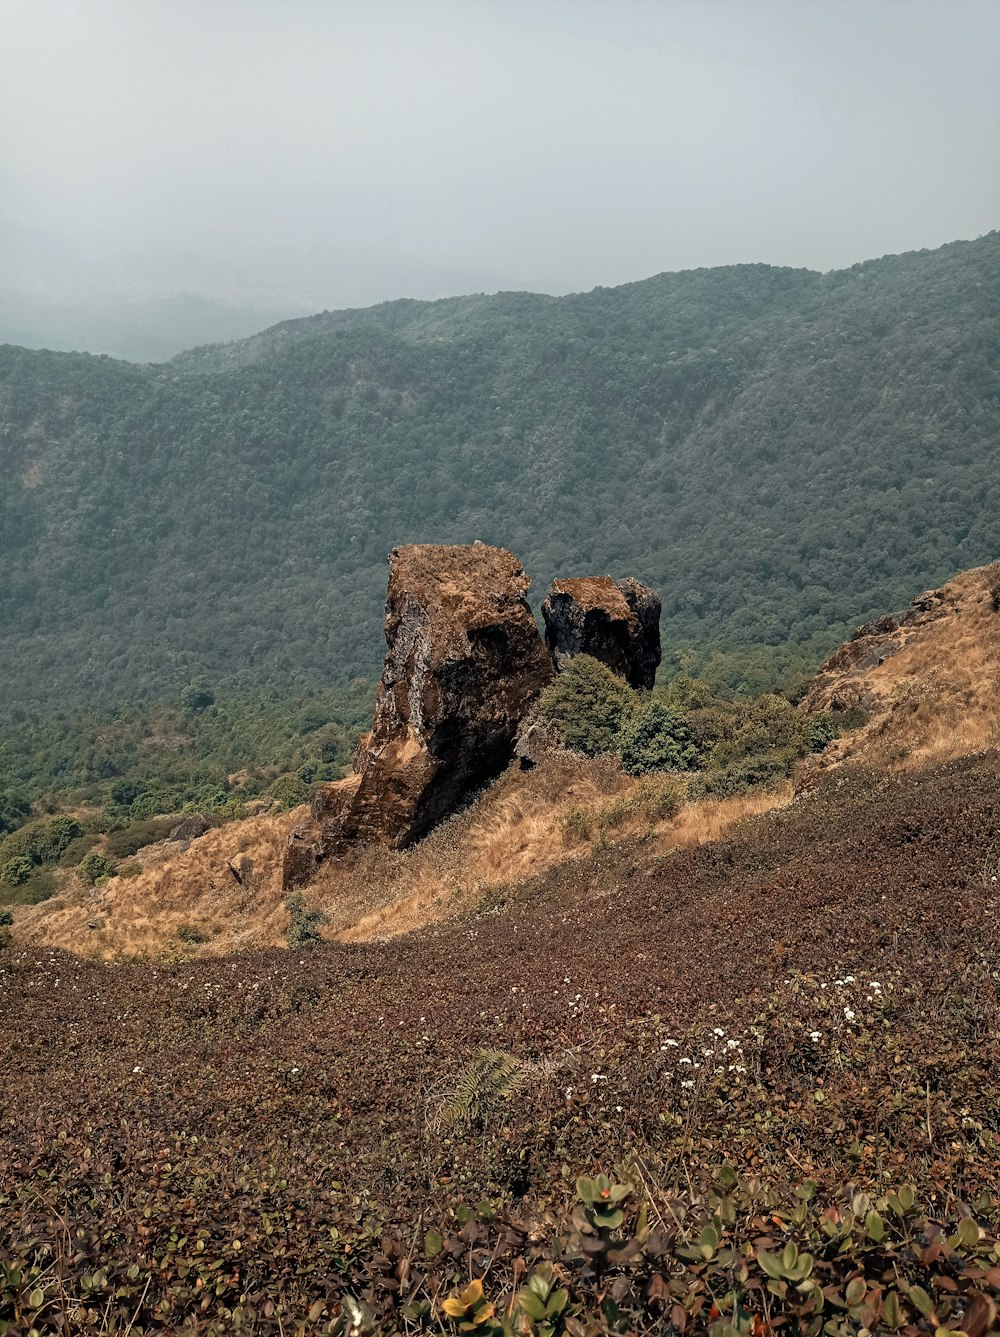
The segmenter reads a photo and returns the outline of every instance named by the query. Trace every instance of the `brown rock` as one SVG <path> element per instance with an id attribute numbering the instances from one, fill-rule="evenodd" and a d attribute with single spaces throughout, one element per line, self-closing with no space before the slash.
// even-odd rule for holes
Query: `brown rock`
<path id="1" fill-rule="evenodd" d="M 197 839 L 211 829 L 212 823 L 204 813 L 196 813 L 185 817 L 170 833 L 168 839 L 172 841 L 181 842 Z"/>
<path id="2" fill-rule="evenodd" d="M 581 652 L 593 656 L 636 688 L 652 688 L 661 655 L 659 625 L 661 601 L 654 591 L 632 578 L 615 581 L 610 576 L 555 580 L 542 607 L 548 647 L 557 670 Z"/>
<path id="3" fill-rule="evenodd" d="M 355 759 L 356 777 L 317 792 L 309 824 L 293 833 L 285 858 L 285 886 L 306 882 L 322 860 L 341 853 L 354 842 L 377 842 L 397 849 L 415 841 L 467 799 L 471 791 L 496 776 L 510 762 L 520 722 L 551 677 L 551 666 L 524 595 L 530 583 L 518 560 L 507 551 L 478 544 L 467 546 L 414 545 L 393 550 L 390 566 L 385 628 L 388 650 L 376 700 L 371 733 L 362 740 Z"/>

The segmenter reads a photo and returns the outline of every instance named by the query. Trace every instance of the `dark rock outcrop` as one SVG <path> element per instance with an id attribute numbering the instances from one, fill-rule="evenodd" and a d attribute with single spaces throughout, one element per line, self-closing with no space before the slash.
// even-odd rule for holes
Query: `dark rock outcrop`
<path id="1" fill-rule="evenodd" d="M 322 860 L 339 855 L 356 842 L 377 842 L 397 849 L 411 843 L 464 802 L 472 790 L 496 776 L 511 760 L 519 724 L 552 675 L 551 664 L 524 596 L 530 582 L 517 558 L 505 550 L 476 544 L 469 546 L 412 545 L 391 553 L 385 629 L 388 649 L 375 705 L 372 730 L 359 743 L 353 778 L 320 789 L 313 799 L 309 824 L 294 831 L 285 855 L 284 886 L 306 883 Z"/>
<path id="2" fill-rule="evenodd" d="M 177 842 L 188 842 L 198 838 L 211 829 L 212 823 L 204 813 L 194 813 L 184 818 L 170 833 L 168 839 Z"/>
<path id="3" fill-rule="evenodd" d="M 661 601 L 654 591 L 632 578 L 617 581 L 606 576 L 555 580 L 542 607 L 548 647 L 557 670 L 577 654 L 587 654 L 599 660 L 634 687 L 648 689 L 653 686 L 661 654 L 659 626 Z"/>

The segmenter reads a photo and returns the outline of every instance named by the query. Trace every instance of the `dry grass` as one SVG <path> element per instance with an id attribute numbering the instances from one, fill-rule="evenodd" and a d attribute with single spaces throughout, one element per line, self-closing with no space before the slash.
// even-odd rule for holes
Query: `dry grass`
<path id="1" fill-rule="evenodd" d="M 714 839 L 734 823 L 788 802 L 790 788 L 723 800 L 683 801 L 684 782 L 671 777 L 636 781 L 623 773 L 615 760 L 555 753 L 529 772 L 511 768 L 495 785 L 411 850 L 398 852 L 376 847 L 361 848 L 323 868 L 305 897 L 329 916 L 325 934 L 348 942 L 390 938 L 444 920 L 481 902 L 490 892 L 519 885 L 596 847 L 640 835 L 656 839 L 655 849 L 670 849 Z M 210 831 L 185 847 L 166 842 L 140 852 L 141 873 L 90 890 L 71 878 L 56 899 L 18 912 L 15 934 L 22 941 L 55 945 L 102 960 L 120 957 L 208 956 L 285 942 L 287 920 L 280 880 L 281 860 L 290 828 L 305 815 L 300 809 L 293 813 L 257 816 Z"/>
<path id="2" fill-rule="evenodd" d="M 286 924 L 280 880 L 281 857 L 295 814 L 261 815 L 214 829 L 186 846 L 167 842 L 140 851 L 141 874 L 113 880 L 94 890 L 71 878 L 56 899 L 28 908 L 16 917 L 18 940 L 56 945 L 85 955 L 106 959 L 122 956 L 148 956 L 179 952 L 209 955 L 278 942 Z"/>
<path id="3" fill-rule="evenodd" d="M 881 665 L 861 672 L 845 670 L 842 681 L 866 692 L 872 701 L 867 725 L 852 737 L 834 745 L 824 761 L 827 766 L 853 758 L 881 768 L 914 770 L 950 761 L 995 747 L 1000 733 L 1000 694 L 996 691 L 1000 669 L 1000 615 L 993 609 L 993 590 L 1000 578 L 1000 568 L 996 564 L 964 573 L 942 588 L 943 600 L 939 616 L 900 632 L 901 648 Z"/>
<path id="4" fill-rule="evenodd" d="M 771 786 L 728 798 L 706 798 L 686 805 L 674 819 L 665 823 L 658 832 L 661 838 L 679 848 L 708 843 L 718 839 L 731 828 L 738 824 L 787 805 L 792 799 L 792 786 L 790 781 L 778 786 Z"/>

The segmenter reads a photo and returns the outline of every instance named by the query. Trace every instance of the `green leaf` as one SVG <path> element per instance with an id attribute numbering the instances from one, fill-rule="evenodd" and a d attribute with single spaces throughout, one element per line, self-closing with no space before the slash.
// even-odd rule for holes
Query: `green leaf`
<path id="1" fill-rule="evenodd" d="M 968 1249 L 972 1249 L 979 1243 L 980 1235 L 980 1230 L 977 1224 L 972 1218 L 966 1217 L 960 1223 L 958 1229 L 958 1237 L 962 1245 Z"/>
<path id="2" fill-rule="evenodd" d="M 848 1305 L 853 1307 L 861 1303 L 864 1299 L 867 1292 L 867 1283 L 865 1278 L 857 1277 L 848 1283 L 845 1293 L 845 1298 Z"/>
<path id="3" fill-rule="evenodd" d="M 902 1325 L 903 1319 L 902 1311 L 898 1294 L 891 1290 L 885 1299 L 883 1307 L 883 1316 L 885 1321 L 893 1330 L 897 1329 Z"/>
<path id="4" fill-rule="evenodd" d="M 427 1258 L 434 1258 L 442 1252 L 444 1247 L 443 1238 L 439 1231 L 432 1229 L 426 1232 L 424 1239 L 424 1244 L 425 1254 Z"/>
<path id="5" fill-rule="evenodd" d="M 547 1316 L 548 1307 L 539 1296 L 525 1287 L 520 1292 L 518 1297 L 520 1308 L 530 1317 L 536 1321 L 544 1320 Z"/>
<path id="6" fill-rule="evenodd" d="M 548 1312 L 551 1317 L 555 1317 L 566 1309 L 569 1301 L 569 1294 L 566 1289 L 561 1288 L 553 1293 L 549 1300 L 548 1308 Z"/>
<path id="7" fill-rule="evenodd" d="M 38 1288 L 34 1288 L 30 1293 L 28 1297 L 28 1303 L 29 1307 L 36 1310 L 44 1304 L 44 1292 Z"/>
<path id="8" fill-rule="evenodd" d="M 783 1268 L 781 1259 L 776 1256 L 760 1250 L 757 1254 L 757 1262 L 766 1275 L 777 1280 L 783 1276 Z"/>
<path id="9" fill-rule="evenodd" d="M 883 1240 L 885 1233 L 885 1227 L 882 1218 L 876 1210 L 870 1210 L 866 1217 L 866 1232 L 869 1239 L 875 1243 L 879 1243 Z"/>
<path id="10" fill-rule="evenodd" d="M 916 1285 L 909 1287 L 908 1298 L 917 1310 L 926 1317 L 931 1316 L 934 1311 L 934 1304 L 929 1294 L 921 1286 Z"/>

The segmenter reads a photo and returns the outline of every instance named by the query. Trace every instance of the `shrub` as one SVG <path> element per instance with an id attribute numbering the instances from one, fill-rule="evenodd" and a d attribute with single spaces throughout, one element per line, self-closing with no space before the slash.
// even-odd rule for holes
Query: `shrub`
<path id="1" fill-rule="evenodd" d="M 538 704 L 539 719 L 556 727 L 566 747 L 590 756 L 618 751 L 621 727 L 638 704 L 639 697 L 628 685 L 597 660 L 588 655 L 578 655 L 562 670 L 542 695 Z"/>
<path id="2" fill-rule="evenodd" d="M 309 788 L 298 774 L 288 773 L 277 777 L 266 790 L 266 795 L 289 809 L 306 802 L 309 796 Z"/>
<path id="3" fill-rule="evenodd" d="M 15 830 L 25 822 L 30 812 L 30 805 L 26 799 L 19 795 L 9 792 L 2 792 L 0 796 L 0 836 Z"/>
<path id="4" fill-rule="evenodd" d="M 5 837 L 0 843 L 0 876 L 10 885 L 23 885 L 34 869 L 44 864 L 56 861 L 72 841 L 83 834 L 83 828 L 75 818 L 67 817 L 37 819 Z"/>
<path id="5" fill-rule="evenodd" d="M 564 840 L 568 844 L 578 844 L 588 841 L 591 836 L 591 814 L 588 809 L 578 806 L 569 810 L 560 820 L 560 825 Z"/>
<path id="6" fill-rule="evenodd" d="M 124 829 L 109 833 L 106 842 L 107 853 L 113 858 L 120 859 L 131 857 L 144 847 L 164 840 L 176 824 L 176 818 L 160 818 L 134 822 Z"/>
<path id="7" fill-rule="evenodd" d="M 93 886 L 101 879 L 110 877 L 115 875 L 114 863 L 110 858 L 96 851 L 91 851 L 81 861 L 77 868 L 78 873 L 85 882 Z"/>
<path id="8" fill-rule="evenodd" d="M 670 776 L 654 776 L 643 780 L 637 787 L 634 796 L 635 805 L 641 809 L 651 824 L 675 816 L 688 796 L 690 781 Z"/>
<path id="9" fill-rule="evenodd" d="M 215 696 L 206 677 L 200 676 L 186 686 L 181 693 L 181 702 L 185 710 L 192 714 L 198 714 L 214 704 Z"/>
<path id="10" fill-rule="evenodd" d="M 11 886 L 20 886 L 25 884 L 31 876 L 36 866 L 27 855 L 15 855 L 0 868 L 0 880 Z"/>
<path id="11" fill-rule="evenodd" d="M 684 717 L 654 700 L 648 700 L 638 707 L 625 722 L 620 733 L 620 747 L 623 769 L 631 775 L 643 775 L 658 771 L 688 769 L 697 758 L 697 752 Z"/>
<path id="12" fill-rule="evenodd" d="M 111 801 L 118 806 L 129 807 L 143 791 L 143 785 L 137 782 L 123 779 L 113 784 L 110 790 Z"/>
<path id="13" fill-rule="evenodd" d="M 289 924 L 286 935 L 289 947 L 299 947 L 313 945 L 324 940 L 318 927 L 329 922 L 329 917 L 319 907 L 309 907 L 300 893 L 295 893 L 286 900 L 286 909 L 289 915 Z"/>
<path id="14" fill-rule="evenodd" d="M 821 751 L 840 733 L 837 724 L 830 713 L 825 711 L 819 711 L 806 716 L 806 731 L 811 750 L 815 752 Z"/>
<path id="15" fill-rule="evenodd" d="M 327 711 L 318 705 L 310 705 L 304 709 L 299 718 L 297 726 L 297 730 L 300 735 L 306 735 L 322 728 L 329 721 L 329 715 Z"/>

